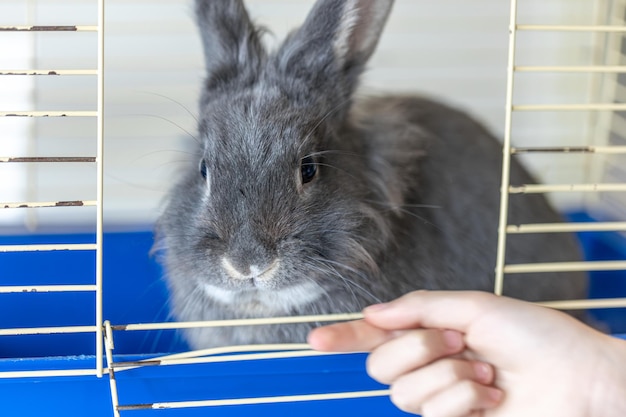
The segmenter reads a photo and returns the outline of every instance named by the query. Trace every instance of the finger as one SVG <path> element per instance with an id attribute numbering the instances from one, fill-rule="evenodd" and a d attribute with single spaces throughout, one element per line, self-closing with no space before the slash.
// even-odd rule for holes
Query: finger
<path id="1" fill-rule="evenodd" d="M 431 328 L 445 328 L 465 332 L 478 316 L 486 313 L 497 306 L 500 301 L 498 297 L 490 293 L 471 291 L 417 291 L 405 295 L 388 303 L 371 306 L 364 310 L 365 320 L 375 326 L 385 329 L 406 329 L 422 327 Z"/>
<path id="2" fill-rule="evenodd" d="M 425 401 L 421 408 L 423 415 L 429 417 L 463 417 L 471 414 L 476 411 L 484 410 L 493 408 L 500 404 L 503 398 L 503 392 L 496 388 L 480 384 L 474 381 L 467 380 L 463 380 L 442 391 Z M 400 402 L 399 408 L 405 407 L 404 403 Z"/>
<path id="3" fill-rule="evenodd" d="M 466 380 L 473 381 L 485 385 L 493 384 L 494 377 L 494 369 L 489 365 L 482 362 L 457 359 L 442 359 L 416 371 L 403 375 L 394 382 L 391 387 L 391 396 L 399 403 L 403 403 L 402 407 L 411 409 L 404 411 L 419 412 L 419 408 L 431 398 L 460 382 Z"/>
<path id="4" fill-rule="evenodd" d="M 367 360 L 367 371 L 371 377 L 382 383 L 389 384 L 393 383 L 396 379 L 405 374 L 427 365 L 437 359 L 458 353 L 464 349 L 463 335 L 455 331 L 444 331 L 436 329 L 409 330 L 401 335 L 381 345 L 372 351 Z"/>
<path id="5" fill-rule="evenodd" d="M 358 351 L 370 351 L 391 339 L 399 334 L 398 332 L 380 329 L 362 320 L 334 324 L 314 329 L 308 334 L 308 342 L 313 349 L 321 351 L 349 352 Z"/>

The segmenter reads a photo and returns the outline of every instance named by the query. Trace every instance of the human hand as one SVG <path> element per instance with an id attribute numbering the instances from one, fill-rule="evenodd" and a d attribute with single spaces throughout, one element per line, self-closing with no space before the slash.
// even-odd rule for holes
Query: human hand
<path id="1" fill-rule="evenodd" d="M 365 320 L 336 324 L 311 331 L 309 342 L 314 349 L 329 351 L 371 351 L 366 364 L 368 372 L 375 380 L 391 385 L 391 399 L 401 409 L 427 417 L 498 416 L 514 417 L 541 416 L 556 417 L 625 416 L 626 410 L 626 343 L 595 331 L 565 314 L 524 302 L 481 292 L 420 292 L 411 293 L 387 304 L 372 306 L 364 310 Z"/>

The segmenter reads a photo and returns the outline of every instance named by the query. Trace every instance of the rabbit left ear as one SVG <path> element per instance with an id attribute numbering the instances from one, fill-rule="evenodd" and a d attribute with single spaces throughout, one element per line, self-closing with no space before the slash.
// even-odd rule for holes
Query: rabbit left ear
<path id="1" fill-rule="evenodd" d="M 346 89 L 345 93 L 350 94 L 357 84 L 358 77 L 375 49 L 393 4 L 393 0 L 318 0 L 311 11 L 302 27 L 292 34 L 284 43 L 276 56 L 278 69 L 285 75 L 306 80 L 313 84 L 308 87 L 318 87 L 326 78 L 330 88 L 342 87 Z"/>
<path id="2" fill-rule="evenodd" d="M 254 82 L 266 57 L 266 52 L 259 38 L 258 31 L 251 22 L 242 0 L 196 0 L 195 5 L 196 16 L 204 48 L 207 74 L 207 84 L 205 90 L 211 90 L 225 86 L 232 82 L 236 82 L 240 85 Z"/>

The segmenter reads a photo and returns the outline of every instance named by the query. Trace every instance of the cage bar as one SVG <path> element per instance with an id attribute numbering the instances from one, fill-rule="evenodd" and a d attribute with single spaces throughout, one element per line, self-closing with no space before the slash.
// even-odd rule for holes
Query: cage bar
<path id="1" fill-rule="evenodd" d="M 72 75 L 70 76 L 79 75 L 96 75 L 98 74 L 97 70 L 91 69 L 63 69 L 59 70 L 39 69 L 4 69 L 0 71 L 0 75 L 5 75 L 9 76 L 14 75 L 37 76 L 59 76 Z"/>
<path id="2" fill-rule="evenodd" d="M 626 72 L 626 66 L 605 66 L 598 65 L 594 66 L 515 66 L 514 68 L 515 72 L 565 72 L 588 73 L 622 73 Z"/>
<path id="3" fill-rule="evenodd" d="M 96 266 L 95 275 L 96 295 L 95 322 L 99 324 L 103 322 L 103 274 L 103 233 L 104 191 L 104 110 L 105 106 L 104 97 L 104 76 L 105 54 L 105 9 L 104 0 L 98 0 L 98 45 L 97 70 L 98 74 L 97 83 L 97 126 L 96 139 L 97 143 L 96 174 L 96 196 L 97 201 L 96 210 Z M 96 369 L 98 378 L 103 376 L 103 333 L 102 326 L 97 326 L 95 335 L 96 351 Z"/>
<path id="4" fill-rule="evenodd" d="M 309 349 L 307 350 L 290 351 L 290 350 L 262 353 L 240 354 L 233 355 L 233 354 L 205 357 L 198 356 L 175 359 L 171 359 L 158 357 L 134 362 L 116 362 L 109 364 L 109 367 L 115 368 L 118 372 L 146 366 L 165 366 L 232 362 L 259 360 L 299 358 L 335 355 L 352 354 L 349 352 L 321 352 Z M 265 346 L 256 346 L 252 345 L 247 347 L 251 350 L 256 349 L 265 349 Z M 280 345 L 276 345 L 276 349 L 280 349 Z M 227 348 L 222 350 L 227 352 Z"/>
<path id="5" fill-rule="evenodd" d="M 521 24 L 517 24 L 514 29 L 521 31 L 535 31 L 580 32 L 626 32 L 626 26 L 608 25 L 541 25 Z"/>
<path id="6" fill-rule="evenodd" d="M 153 330 L 166 330 L 205 327 L 247 326 L 279 324 L 287 324 L 317 322 L 342 321 L 357 320 L 363 318 L 362 313 L 349 313 L 345 314 L 332 314 L 320 315 L 298 316 L 274 317 L 265 318 L 222 320 L 187 322 L 138 323 L 119 325 L 112 325 L 112 330 L 138 331 Z"/>
<path id="7" fill-rule="evenodd" d="M 592 271 L 607 271 L 626 270 L 626 261 L 587 261 L 583 262 L 558 262 L 536 263 L 514 264 L 504 266 L 504 273 L 531 273 L 554 272 L 569 272 Z"/>
<path id="8" fill-rule="evenodd" d="M 626 110 L 626 103 L 592 103 L 586 104 L 535 104 L 513 105 L 513 111 L 622 111 Z"/>
<path id="9" fill-rule="evenodd" d="M 0 245 L 0 253 L 5 252 L 25 252 L 48 251 L 91 251 L 97 248 L 97 244 L 44 244 L 22 245 Z"/>
<path id="10" fill-rule="evenodd" d="M 0 163 L 91 163 L 96 162 L 96 157 L 65 157 L 59 156 L 61 157 L 0 157 Z"/>
<path id="11" fill-rule="evenodd" d="M 97 201 L 87 200 L 76 200 L 72 201 L 67 201 L 45 202 L 19 202 L 15 203 L 5 202 L 0 202 L 0 207 L 5 209 L 14 208 L 33 208 L 56 207 L 72 207 L 91 206 L 95 206 L 97 203 Z"/>
<path id="12" fill-rule="evenodd" d="M 94 285 L 32 285 L 30 286 L 0 286 L 0 293 L 35 293 L 58 292 L 89 292 L 96 291 L 97 287 Z"/>
<path id="13" fill-rule="evenodd" d="M 104 331 L 103 335 L 104 339 L 104 345 L 107 363 L 108 366 L 107 371 L 109 375 L 109 384 L 111 395 L 112 405 L 114 417 L 120 417 L 119 408 L 119 402 L 117 386 L 117 382 L 115 376 L 115 370 L 112 365 L 114 362 L 112 352 L 114 348 L 113 332 L 109 321 L 108 320 L 104 322 Z M 100 370 L 96 370 L 99 377 L 100 375 Z"/>
<path id="14" fill-rule="evenodd" d="M 511 147 L 511 154 L 536 153 L 571 153 L 616 154 L 622 154 L 626 153 L 626 146 L 557 146 L 553 147 Z"/>
<path id="15" fill-rule="evenodd" d="M 49 327 L 27 328 L 18 328 L 0 329 L 0 336 L 33 335 L 67 334 L 70 333 L 90 333 L 95 332 L 98 326 L 71 326 Z"/>
<path id="16" fill-rule="evenodd" d="M 555 223 L 533 224 L 507 225 L 506 232 L 510 234 L 539 233 L 579 232 L 593 232 L 616 231 L 626 231 L 626 222 L 581 222 L 577 223 Z"/>
<path id="17" fill-rule="evenodd" d="M 96 111 L 0 111 L 0 117 L 98 117 L 98 112 Z"/>
<path id="18" fill-rule="evenodd" d="M 626 184 L 620 183 L 614 183 L 612 184 L 527 184 L 519 186 L 510 186 L 508 189 L 509 193 L 514 194 L 532 194 L 558 192 L 622 192 L 626 191 Z"/>
<path id="19" fill-rule="evenodd" d="M 0 31 L 17 32 L 94 32 L 98 31 L 98 26 L 94 25 L 38 25 L 32 26 L 26 25 L 22 25 L 8 26 L 4 25 L 0 27 Z"/>
<path id="20" fill-rule="evenodd" d="M 0 379 L 27 378 L 68 377 L 91 376 L 95 376 L 97 372 L 93 369 L 77 369 L 73 370 L 47 370 L 25 371 L 6 371 L 0 372 Z"/>
<path id="21" fill-rule="evenodd" d="M 498 237 L 496 258 L 494 288 L 494 293 L 498 295 L 502 295 L 503 289 L 504 271 L 506 247 L 506 231 L 509 201 L 509 196 L 508 189 L 510 182 L 511 137 L 512 133 L 512 120 L 515 64 L 516 42 L 517 0 L 510 0 L 510 7 L 509 38 L 507 65 L 507 78 L 505 112 L 505 123 L 502 149 L 503 155 L 500 195 L 500 210 L 498 224 Z"/>
<path id="22" fill-rule="evenodd" d="M 117 409 L 121 411 L 140 410 L 153 409 L 151 410 L 164 409 L 170 409 L 223 406 L 268 404 L 279 403 L 301 402 L 364 398 L 389 396 L 391 390 L 374 390 L 372 391 L 364 391 L 335 393 L 315 394 L 285 396 L 265 397 L 198 401 L 176 402 L 168 402 L 145 404 L 121 405 Z"/>

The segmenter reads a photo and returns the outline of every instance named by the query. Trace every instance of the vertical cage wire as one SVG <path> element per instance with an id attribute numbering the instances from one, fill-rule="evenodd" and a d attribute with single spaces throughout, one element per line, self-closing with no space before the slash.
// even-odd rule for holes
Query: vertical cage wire
<path id="1" fill-rule="evenodd" d="M 58 156 L 0 155 L 0 164 L 56 164 L 87 163 L 96 164 L 96 200 L 0 202 L 0 209 L 9 210 L 79 207 L 96 207 L 96 228 L 95 239 L 93 243 L 0 244 L 0 253 L 32 253 L 35 257 L 39 252 L 62 251 L 93 251 L 95 255 L 95 267 L 93 284 L 66 285 L 61 283 L 52 285 L 0 285 L 0 295 L 13 293 L 90 292 L 95 296 L 95 311 L 87 312 L 94 317 L 93 325 L 77 326 L 37 327 L 0 329 L 0 336 L 45 335 L 79 333 L 93 333 L 96 347 L 95 364 L 93 369 L 74 369 L 11 371 L 0 372 L 0 378 L 52 376 L 71 376 L 94 375 L 101 377 L 103 372 L 102 293 L 102 250 L 103 228 L 103 166 L 104 132 L 104 0 L 98 0 L 98 25 L 65 25 L 61 26 L 15 25 L 0 26 L 0 37 L 5 32 L 19 32 L 35 34 L 42 36 L 51 32 L 97 32 L 97 69 L 44 69 L 38 68 L 16 69 L 0 69 L 0 76 L 40 76 L 45 77 L 68 76 L 97 76 L 97 109 L 76 111 L 68 110 L 26 110 L 12 109 L 0 111 L 0 118 L 22 117 L 29 118 L 54 117 L 84 117 L 95 118 L 97 127 L 96 137 L 97 145 L 96 156 Z"/>
<path id="2" fill-rule="evenodd" d="M 104 176 L 104 84 L 104 45 L 105 41 L 104 34 L 105 13 L 104 0 L 98 0 L 98 46 L 97 69 L 98 76 L 97 81 L 97 169 L 97 190 L 96 225 L 96 269 L 95 273 L 96 291 L 96 302 L 95 321 L 97 325 L 96 332 L 96 372 L 98 377 L 101 377 L 103 373 L 103 331 L 102 327 L 103 319 L 103 297 L 102 293 L 103 275 L 103 232 Z"/>
<path id="3" fill-rule="evenodd" d="M 500 213 L 498 227 L 498 237 L 494 291 L 498 295 L 502 295 L 503 287 L 503 273 L 505 260 L 506 246 L 506 229 L 509 198 L 507 186 L 510 182 L 510 176 L 512 117 L 512 107 L 514 84 L 514 73 L 516 42 L 517 0 L 511 0 L 510 7 L 509 37 L 507 67 L 506 106 L 503 145 L 503 159 L 501 179 L 501 188 Z"/>
<path id="4" fill-rule="evenodd" d="M 561 192 L 581 192 L 591 194 L 603 192 L 626 192 L 626 184 L 593 182 L 578 184 L 533 184 L 511 185 L 509 173 L 511 156 L 528 153 L 550 153 L 607 155 L 626 154 L 626 146 L 556 146 L 534 147 L 513 147 L 513 112 L 575 111 L 604 112 L 626 111 L 626 104 L 613 101 L 605 102 L 538 104 L 515 104 L 515 74 L 522 72 L 549 73 L 584 73 L 615 74 L 626 73 L 626 65 L 553 65 L 549 66 L 531 65 L 516 65 L 516 44 L 518 32 L 527 31 L 573 33 L 618 34 L 626 34 L 626 25 L 606 25 L 601 22 L 591 25 L 550 25 L 522 24 L 518 23 L 518 0 L 510 0 L 509 49 L 507 72 L 507 80 L 505 129 L 503 145 L 502 183 L 501 188 L 501 205 L 494 291 L 497 295 L 502 295 L 505 275 L 511 273 L 567 272 L 582 271 L 609 271 L 626 270 L 626 260 L 603 261 L 561 262 L 522 264 L 505 264 L 507 235 L 526 233 L 550 233 L 608 231 L 626 231 L 626 221 L 579 223 L 529 224 L 512 225 L 508 223 L 508 203 L 510 194 L 543 194 Z M 626 298 L 613 298 L 615 299 L 573 300 L 547 302 L 541 303 L 555 308 L 572 309 L 626 307 Z"/>

